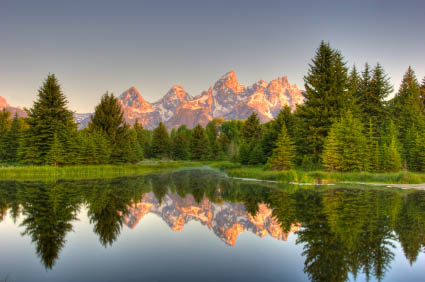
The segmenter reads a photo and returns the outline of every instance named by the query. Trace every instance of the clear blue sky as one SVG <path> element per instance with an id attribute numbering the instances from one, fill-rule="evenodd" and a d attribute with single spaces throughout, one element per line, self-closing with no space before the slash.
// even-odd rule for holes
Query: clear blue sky
<path id="1" fill-rule="evenodd" d="M 373 65 L 379 61 L 390 76 L 396 90 L 408 65 L 412 65 L 420 80 L 425 74 L 425 1 L 358 0 L 261 1 L 234 1 L 228 0 L 194 1 L 108 1 L 102 0 L 42 1 L 0 0 L 0 96 L 4 97 L 13 105 L 30 106 L 42 81 L 49 72 L 57 75 L 68 98 L 70 109 L 80 112 L 90 112 L 106 90 L 119 94 L 131 86 L 135 86 L 148 101 L 155 101 L 168 91 L 173 84 L 180 84 L 192 95 L 196 95 L 210 86 L 223 74 L 230 70 L 235 71 L 241 84 L 250 84 L 260 79 L 269 80 L 286 74 L 291 83 L 296 83 L 303 88 L 303 78 L 313 55 L 321 40 L 329 41 L 331 46 L 341 50 L 349 65 L 355 64 L 361 67 L 366 61 Z"/>

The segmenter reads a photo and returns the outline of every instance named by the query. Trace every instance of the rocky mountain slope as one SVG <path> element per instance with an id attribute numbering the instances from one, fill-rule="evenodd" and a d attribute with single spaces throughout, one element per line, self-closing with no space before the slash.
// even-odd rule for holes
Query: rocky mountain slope
<path id="1" fill-rule="evenodd" d="M 129 207 L 129 211 L 128 215 L 124 217 L 124 222 L 130 229 L 134 228 L 146 214 L 151 213 L 155 214 L 162 218 L 173 231 L 178 231 L 183 229 L 188 222 L 194 220 L 199 222 L 210 230 L 224 242 L 230 246 L 234 245 L 238 236 L 241 232 L 248 231 L 253 233 L 258 236 L 263 237 L 268 235 L 279 240 L 287 241 L 289 233 L 299 231 L 299 226 L 294 225 L 288 233 L 283 232 L 278 221 L 272 215 L 272 210 L 268 208 L 265 204 L 260 204 L 258 213 L 254 216 L 247 213 L 242 203 L 228 203 L 216 204 L 211 202 L 205 198 L 198 204 L 191 194 L 183 198 L 175 194 L 167 194 L 160 204 L 152 192 L 144 195 L 142 201 Z"/>
<path id="2" fill-rule="evenodd" d="M 257 113 L 261 122 L 266 122 L 276 117 L 283 106 L 287 105 L 293 109 L 299 104 L 303 103 L 304 99 L 302 92 L 295 84 L 291 85 L 286 76 L 279 77 L 269 82 L 262 80 L 246 87 L 238 82 L 235 72 L 231 71 L 221 77 L 207 90 L 194 97 L 188 94 L 182 86 L 175 85 L 158 101 L 151 103 L 145 100 L 139 91 L 134 87 L 129 88 L 118 97 L 123 109 L 125 118 L 128 123 L 133 124 L 136 120 L 148 129 L 153 129 L 162 121 L 169 128 L 174 128 L 184 124 L 190 128 L 194 127 L 198 124 L 205 125 L 214 118 L 222 118 L 226 120 L 244 120 L 253 112 Z M 79 125 L 79 129 L 86 127 L 90 121 L 91 113 L 83 114 L 76 113 L 73 118 Z M 21 108 L 12 107 L 0 96 L 0 109 L 6 109 L 13 113 L 17 112 L 21 116 L 27 115 Z"/>
<path id="3" fill-rule="evenodd" d="M 5 110 L 11 112 L 12 117 L 17 113 L 19 117 L 26 117 L 27 115 L 27 113 L 22 109 L 18 107 L 14 107 L 9 105 L 6 100 L 6 99 L 0 96 L 0 110 Z"/>
<path id="4" fill-rule="evenodd" d="M 211 87 L 206 91 L 195 97 L 191 97 L 181 86 L 173 86 L 169 92 L 161 99 L 154 103 L 150 103 L 143 99 L 140 93 L 133 87 L 124 92 L 120 97 L 120 100 L 124 110 L 126 119 L 129 123 L 134 123 L 136 119 L 148 129 L 156 128 L 160 121 L 164 122 L 168 128 L 173 128 L 184 124 L 191 128 L 199 124 L 204 126 L 210 121 L 215 118 L 222 118 L 226 120 L 241 120 L 245 119 L 254 111 L 258 114 L 261 122 L 266 122 L 276 117 L 282 107 L 288 105 L 294 110 L 297 104 L 302 104 L 304 98 L 300 89 L 295 85 L 291 85 L 286 77 L 280 77 L 268 83 L 267 81 L 261 80 L 251 85 L 246 87 L 238 82 L 235 72 L 231 71 L 224 75 Z"/>

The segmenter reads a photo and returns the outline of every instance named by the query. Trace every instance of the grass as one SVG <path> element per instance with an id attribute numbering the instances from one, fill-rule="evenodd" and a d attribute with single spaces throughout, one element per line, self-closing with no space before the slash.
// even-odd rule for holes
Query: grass
<path id="1" fill-rule="evenodd" d="M 338 172 L 316 171 L 305 171 L 296 169 L 287 171 L 275 171 L 267 170 L 262 166 L 241 166 L 241 165 L 228 162 L 216 162 L 209 165 L 222 170 L 232 177 L 251 178 L 283 182 L 316 183 L 320 182 L 325 183 L 351 182 L 385 184 L 416 184 L 425 183 L 425 173 L 419 173 L 404 171 L 393 173 L 379 173 L 357 172 Z"/>
<path id="2" fill-rule="evenodd" d="M 58 167 L 46 166 L 28 166 L 0 167 L 0 180 L 43 180 L 66 179 L 85 179 L 110 178 L 128 176 L 135 176 L 165 170 L 173 170 L 188 167 L 202 166 L 207 165 L 213 168 L 219 169 L 227 173 L 230 177 L 249 178 L 282 182 L 315 183 L 333 183 L 350 182 L 365 183 L 388 184 L 416 184 L 425 183 L 425 173 L 418 173 L 403 171 L 396 173 L 342 172 L 310 171 L 305 171 L 297 169 L 286 171 L 275 171 L 267 170 L 262 166 L 243 166 L 239 164 L 226 161 L 216 162 L 171 161 L 146 160 L 137 164 L 113 165 L 82 165 Z"/>
<path id="3" fill-rule="evenodd" d="M 83 179 L 106 178 L 110 178 L 126 176 L 134 176 L 141 175 L 157 171 L 177 169 L 185 167 L 201 166 L 205 163 L 200 162 L 178 161 L 159 161 L 149 160 L 134 164 L 112 165 L 81 165 L 57 167 L 47 166 L 26 166 L 4 167 L 0 167 L 0 180 L 35 180 L 58 179 Z"/>

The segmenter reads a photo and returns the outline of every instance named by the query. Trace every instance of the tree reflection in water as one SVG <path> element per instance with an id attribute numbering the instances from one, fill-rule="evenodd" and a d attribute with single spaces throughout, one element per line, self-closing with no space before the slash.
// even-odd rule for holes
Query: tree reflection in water
<path id="1" fill-rule="evenodd" d="M 374 278 L 381 281 L 389 269 L 394 258 L 394 242 L 399 241 L 408 261 L 413 264 L 425 246 L 425 192 L 381 188 L 307 187 L 285 186 L 232 180 L 213 170 L 194 169 L 163 173 L 159 173 L 141 177 L 104 180 L 40 182 L 18 182 L 8 181 L 0 182 L 0 222 L 8 211 L 14 220 L 22 213 L 23 219 L 21 225 L 26 229 L 21 235 L 30 236 L 36 247 L 36 252 L 46 269 L 52 268 L 66 242 L 66 234 L 73 230 L 73 221 L 77 220 L 77 213 L 83 205 L 87 208 L 90 222 L 102 245 L 106 247 L 112 245 L 119 236 L 130 207 L 142 201 L 144 194 L 152 192 L 161 204 L 169 193 L 184 198 L 191 195 L 197 204 L 206 199 L 213 204 L 232 203 L 243 203 L 246 212 L 253 217 L 258 213 L 260 204 L 265 205 L 272 210 L 272 215 L 279 223 L 283 231 L 288 232 L 294 224 L 302 227 L 297 233 L 296 244 L 302 244 L 305 261 L 304 270 L 312 281 L 346 281 L 351 273 L 355 279 L 360 272 L 365 274 L 367 279 Z"/>

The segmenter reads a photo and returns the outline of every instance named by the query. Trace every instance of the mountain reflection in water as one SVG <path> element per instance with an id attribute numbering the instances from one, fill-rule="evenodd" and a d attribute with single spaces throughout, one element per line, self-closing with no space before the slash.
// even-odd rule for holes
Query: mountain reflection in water
<path id="1" fill-rule="evenodd" d="M 174 231 L 182 230 L 189 221 L 199 221 L 229 246 L 234 246 L 240 232 L 250 232 L 261 237 L 269 236 L 285 242 L 292 231 L 296 237 L 296 244 L 303 245 L 304 272 L 310 281 L 338 281 L 355 280 L 359 274 L 367 279 L 384 280 L 396 256 L 396 245 L 400 244 L 405 257 L 413 268 L 420 253 L 424 253 L 425 241 L 425 191 L 410 191 L 387 188 L 355 187 L 317 187 L 277 186 L 273 184 L 246 182 L 229 179 L 217 171 L 205 169 L 192 169 L 148 175 L 142 177 L 80 181 L 26 182 L 0 181 L 0 223 L 8 216 L 22 227 L 22 236 L 31 238 L 37 255 L 47 270 L 53 269 L 66 243 L 66 237 L 78 219 L 78 212 L 85 208 L 90 223 L 101 244 L 106 247 L 112 246 L 119 237 L 124 225 L 132 229 L 149 213 L 157 215 Z"/>

